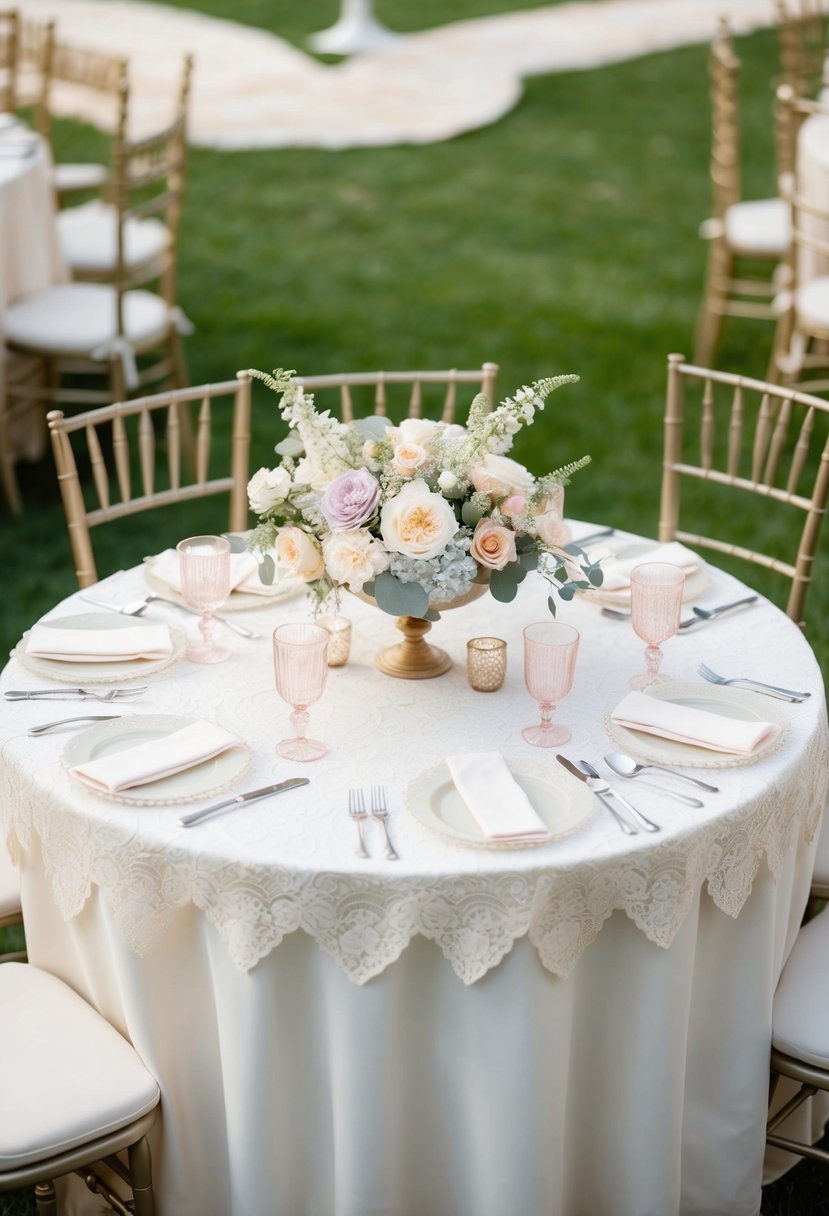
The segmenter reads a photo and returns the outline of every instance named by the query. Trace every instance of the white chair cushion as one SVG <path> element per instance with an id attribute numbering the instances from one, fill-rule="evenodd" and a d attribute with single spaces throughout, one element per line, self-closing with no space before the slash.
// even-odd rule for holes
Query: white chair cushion
<path id="1" fill-rule="evenodd" d="M 730 248 L 737 254 L 767 258 L 784 258 L 791 242 L 791 223 L 789 206 L 780 198 L 771 198 L 737 203 L 727 209 L 724 220 L 725 239 Z"/>
<path id="2" fill-rule="evenodd" d="M 57 218 L 61 248 L 67 264 L 76 273 L 104 274 L 116 271 L 118 218 L 117 209 L 98 200 L 60 211 Z M 131 269 L 157 260 L 170 243 L 169 231 L 158 219 L 150 218 L 143 220 L 129 219 L 125 225 L 125 263 Z"/>
<path id="3" fill-rule="evenodd" d="M 159 1087 L 130 1044 L 85 1001 L 55 976 L 27 964 L 7 963 L 0 966 L 0 1071 L 3 1098 L 0 1104 L 0 1172 L 13 1170 L 70 1150 L 122 1128 L 153 1109 L 159 1101 Z"/>
<path id="4" fill-rule="evenodd" d="M 799 327 L 809 330 L 820 330 L 829 328 L 829 276 L 824 275 L 811 279 L 795 291 L 795 309 Z"/>
<path id="5" fill-rule="evenodd" d="M 812 879 L 812 889 L 815 894 L 829 896 L 829 807 L 824 812 L 823 822 L 819 833 Z"/>
<path id="6" fill-rule="evenodd" d="M 54 166 L 53 173 L 53 183 L 58 193 L 69 193 L 81 191 L 98 189 L 106 182 L 108 174 L 106 168 L 103 164 L 89 163 L 59 163 Z"/>
<path id="7" fill-rule="evenodd" d="M 105 346 L 116 338 L 116 290 L 108 284 L 86 283 L 71 283 L 52 287 L 7 309 L 4 315 L 5 336 L 8 343 L 33 351 L 67 356 L 90 357 L 97 348 Z M 132 290 L 124 296 L 125 337 L 132 347 L 145 349 L 163 341 L 168 331 L 170 319 L 167 303 L 156 294 L 142 290 Z"/>
<path id="8" fill-rule="evenodd" d="M 829 914 L 824 912 L 802 926 L 785 966 L 774 997 L 772 1026 L 774 1047 L 783 1053 L 806 1063 L 825 1069 L 829 1068 Z"/>
<path id="9" fill-rule="evenodd" d="M 20 891 L 18 871 L 12 862 L 4 842 L 0 836 L 0 919 L 20 912 Z"/>

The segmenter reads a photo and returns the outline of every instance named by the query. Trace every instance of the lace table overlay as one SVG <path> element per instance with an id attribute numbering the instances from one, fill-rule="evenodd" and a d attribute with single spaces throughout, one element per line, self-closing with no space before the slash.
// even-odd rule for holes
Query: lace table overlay
<path id="1" fill-rule="evenodd" d="M 613 911 L 622 910 L 654 944 L 667 949 L 703 887 L 723 913 L 738 916 L 761 864 L 777 874 L 789 850 L 815 834 L 827 792 L 829 743 L 820 675 L 812 653 L 793 624 L 764 601 L 752 610 L 751 656 L 741 651 L 747 615 L 666 644 L 666 665 L 677 678 L 690 679 L 700 657 L 737 674 L 759 655 L 775 657 L 767 675 L 813 691 L 810 702 L 792 707 L 786 746 L 757 765 L 711 772 L 722 793 L 707 796 L 704 810 L 690 809 L 627 781 L 624 792 L 663 826 L 660 835 L 625 837 L 602 808 L 568 839 L 528 850 L 469 849 L 429 834 L 405 809 L 404 792 L 411 779 L 453 751 L 502 750 L 551 775 L 552 760 L 520 741 L 520 729 L 536 717 L 536 708 L 522 687 L 520 626 L 545 614 L 546 586 L 529 578 L 512 606 L 485 599 L 444 616 L 431 635 L 457 660 L 452 672 L 436 680 L 409 683 L 380 675 L 370 661 L 378 646 L 396 640 L 393 622 L 361 602 L 348 602 L 356 638 L 349 666 L 332 671 L 324 698 L 312 709 L 312 733 L 331 745 L 330 755 L 313 764 L 288 766 L 275 755 L 274 744 L 287 731 L 287 709 L 272 690 L 269 630 L 275 622 L 307 613 L 303 598 L 244 617 L 264 635 L 259 643 L 235 639 L 232 660 L 208 671 L 186 662 L 159 677 L 131 712 L 198 712 L 244 736 L 254 756 L 244 789 L 299 773 L 312 778 L 309 786 L 185 830 L 177 825 L 177 809 L 114 806 L 75 787 L 60 761 L 67 734 L 29 738 L 27 727 L 60 715 L 33 702 L 4 704 L 0 722 L 0 814 L 12 857 L 27 853 L 37 836 L 57 906 L 67 920 L 80 912 L 96 886 L 108 901 L 125 939 L 139 955 L 152 951 L 179 908 L 192 903 L 215 925 L 240 972 L 247 972 L 296 929 L 309 934 L 354 983 L 363 984 L 395 961 L 416 934 L 436 942 L 461 981 L 470 985 L 499 963 L 518 938 L 529 937 L 546 969 L 567 977 Z M 628 627 L 601 617 L 593 605 L 581 602 L 561 614 L 582 630 L 582 647 L 573 691 L 556 712 L 574 731 L 565 754 L 599 762 L 609 743 L 601 722 L 641 663 L 641 644 Z M 356 858 L 356 829 L 346 813 L 347 788 L 376 781 L 386 785 L 392 834 L 401 861 L 385 861 L 379 824 L 366 824 L 371 861 Z M 481 695 L 469 689 L 462 664 L 467 638 L 485 631 L 509 640 L 509 672 L 502 692 Z M 117 587 L 124 598 L 141 592 L 141 572 L 130 571 Z M 735 581 L 717 573 L 710 603 L 733 593 Z M 2 677 L 6 687 L 28 686 L 13 660 Z M 82 602 L 75 596 L 55 611 L 77 611 Z"/>

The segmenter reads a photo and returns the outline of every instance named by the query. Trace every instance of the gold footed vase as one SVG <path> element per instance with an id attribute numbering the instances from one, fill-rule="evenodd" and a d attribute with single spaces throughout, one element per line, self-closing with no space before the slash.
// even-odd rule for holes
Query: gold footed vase
<path id="1" fill-rule="evenodd" d="M 432 623 L 422 618 L 409 616 L 396 617 L 396 626 L 403 635 L 403 641 L 381 651 L 375 658 L 375 666 L 383 673 L 396 678 L 407 679 L 429 679 L 442 675 L 452 667 L 452 660 L 446 651 L 427 642 L 424 637 L 432 629 Z M 488 581 L 474 584 L 469 592 L 450 601 L 432 605 L 441 613 L 473 602 L 488 592 Z M 377 604 L 373 597 L 360 592 L 359 597 L 368 603 Z"/>

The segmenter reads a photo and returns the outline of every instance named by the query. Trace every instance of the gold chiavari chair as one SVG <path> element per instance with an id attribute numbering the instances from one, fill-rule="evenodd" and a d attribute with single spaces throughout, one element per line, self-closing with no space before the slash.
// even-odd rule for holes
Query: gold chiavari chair
<path id="1" fill-rule="evenodd" d="M 0 1105 L 0 1193 L 33 1185 L 38 1216 L 58 1216 L 54 1179 L 77 1171 L 91 1191 L 103 1197 L 115 1211 L 143 1216 L 154 1216 L 151 1156 L 146 1136 L 156 1119 L 160 1096 L 159 1087 L 129 1042 L 70 987 L 49 973 L 27 964 L 10 961 L 0 966 L 0 1066 L 3 1078 L 3 1101 Z M 104 1161 L 133 1191 L 128 1208 L 95 1166 Z M 128 1167 L 115 1155 L 126 1149 Z"/>
<path id="2" fill-rule="evenodd" d="M 829 494 L 829 401 L 783 386 L 686 364 L 681 354 L 669 355 L 659 536 L 661 542 L 679 540 L 694 548 L 708 549 L 774 571 L 790 583 L 785 612 L 800 625 L 813 573 L 817 544 Z M 689 530 L 680 524 L 703 499 L 744 543 Z M 789 551 L 788 557 L 766 554 L 753 541 L 759 534 L 775 537 L 774 547 Z M 757 513 L 747 509 L 752 499 Z"/>
<path id="3" fill-rule="evenodd" d="M 782 83 L 788 84 L 797 96 L 814 97 L 823 80 L 826 49 L 828 7 L 824 0 L 775 0 L 775 21 L 777 34 Z"/>
<path id="4" fill-rule="evenodd" d="M 467 386 L 476 393 L 483 392 L 492 402 L 496 389 L 498 365 L 490 362 L 475 370 L 420 371 L 345 373 L 314 376 L 296 375 L 295 380 L 304 390 L 314 393 L 318 407 L 323 410 L 327 408 L 338 409 L 343 422 L 369 415 L 417 418 L 435 413 L 440 420 L 451 423 L 455 421 L 458 387 Z M 359 390 L 371 390 L 362 395 Z"/>
<path id="5" fill-rule="evenodd" d="M 0 931 L 23 924 L 18 871 L 7 851 L 4 841 L 0 837 Z M 0 953 L 0 963 L 25 958 L 25 952 Z"/>
<path id="6" fill-rule="evenodd" d="M 735 54 L 729 27 L 723 20 L 710 47 L 709 64 L 712 128 L 710 171 L 713 189 L 713 215 L 700 226 L 700 235 L 709 242 L 705 289 L 696 329 L 695 361 L 702 365 L 711 364 L 725 316 L 773 321 L 772 301 L 775 295 L 774 270 L 787 256 L 790 242 L 789 210 L 781 197 L 747 200 L 742 199 L 740 152 L 739 58 Z"/>
<path id="7" fill-rule="evenodd" d="M 83 99 L 93 95 L 104 126 L 112 132 L 113 142 L 121 135 L 123 98 L 127 95 L 128 62 L 125 58 L 68 43 L 58 36 L 55 23 L 24 20 L 21 25 L 21 53 L 23 62 L 37 81 L 34 91 L 34 122 L 38 132 L 51 147 L 53 115 L 57 111 L 56 94 Z M 109 165 L 93 162 L 62 162 L 55 156 L 54 183 L 59 203 L 74 194 L 105 190 L 110 174 Z"/>
<path id="8" fill-rule="evenodd" d="M 0 366 L 0 480 L 10 509 L 15 513 L 21 513 L 22 503 L 15 466 L 20 459 L 38 460 L 42 455 L 45 442 L 45 408 L 37 393 L 45 387 L 45 368 L 42 360 L 9 353 Z"/>
<path id="9" fill-rule="evenodd" d="M 783 193 L 790 211 L 791 223 L 791 243 L 787 259 L 787 289 L 780 294 L 776 305 L 778 318 L 769 373 L 769 379 L 813 391 L 829 390 L 829 239 L 829 193 L 823 185 L 823 174 L 817 182 L 813 171 L 807 174 L 801 151 L 798 161 L 798 149 L 804 123 L 813 120 L 821 124 L 829 137 L 829 105 L 796 96 L 790 86 L 782 85 L 777 89 L 778 139 L 783 150 L 780 154 L 790 160 L 795 170 L 783 185 Z"/>
<path id="10" fill-rule="evenodd" d="M 18 66 L 20 27 L 20 16 L 18 10 L 0 10 L 0 112 L 13 113 L 17 107 L 18 85 Z"/>
<path id="11" fill-rule="evenodd" d="M 169 392 L 114 404 L 66 418 L 61 411 L 51 411 L 47 418 L 79 588 L 89 587 L 98 577 L 90 533 L 91 529 L 135 513 L 220 494 L 230 494 L 229 531 L 243 531 L 249 524 L 247 492 L 250 439 L 250 377 L 241 371 L 234 380 Z M 231 465 L 227 476 L 210 472 L 214 415 L 223 411 L 231 424 Z M 195 470 L 190 477 L 182 459 L 183 436 L 182 413 L 189 413 L 195 402 L 198 410 L 195 425 Z M 160 467 L 155 418 L 163 425 L 167 467 Z M 91 465 L 92 481 L 85 496 L 79 473 L 78 458 Z"/>
<path id="12" fill-rule="evenodd" d="M 97 403 L 123 399 L 155 381 L 181 387 L 188 382 L 180 336 L 190 328 L 177 303 L 178 240 L 186 159 L 187 114 L 183 107 L 164 129 L 129 140 L 126 131 L 128 92 L 125 84 L 113 156 L 111 184 L 112 204 L 117 214 L 115 275 L 111 282 L 73 282 L 52 287 L 17 302 L 5 311 L 4 326 L 7 346 L 13 350 L 45 359 L 51 371 L 46 399 L 53 402 Z M 152 223 L 163 225 L 164 239 L 152 249 L 130 243 L 131 226 Z M 108 382 L 105 390 L 62 384 L 64 374 L 105 372 Z M 191 60 L 185 63 L 182 102 L 186 108 Z M 142 287 L 151 276 L 157 280 L 157 291 Z"/>

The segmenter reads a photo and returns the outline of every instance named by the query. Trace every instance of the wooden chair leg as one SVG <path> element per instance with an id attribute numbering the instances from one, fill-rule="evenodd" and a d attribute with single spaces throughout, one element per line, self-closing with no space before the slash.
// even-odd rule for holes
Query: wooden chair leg
<path id="1" fill-rule="evenodd" d="M 58 1216 L 57 1199 L 54 1185 L 52 1181 L 39 1182 L 35 1187 L 34 1194 L 38 1216 Z"/>
<path id="2" fill-rule="evenodd" d="M 12 513 L 19 515 L 22 511 L 22 502 L 13 459 L 8 449 L 7 442 L 3 440 L 3 450 L 0 454 L 0 475 L 6 499 Z"/>
<path id="3" fill-rule="evenodd" d="M 727 299 L 726 293 L 722 289 L 722 284 L 731 278 L 733 260 L 729 252 L 716 243 L 710 248 L 703 301 L 697 324 L 694 359 L 697 366 L 711 367 L 722 329 L 723 315 L 722 309 Z"/>
<path id="4" fill-rule="evenodd" d="M 150 1150 L 146 1137 L 143 1138 L 129 1148 L 128 1154 L 134 1203 L 135 1216 L 154 1216 L 154 1201 L 152 1185 L 152 1166 Z"/>

